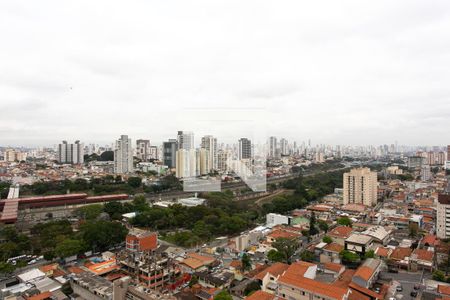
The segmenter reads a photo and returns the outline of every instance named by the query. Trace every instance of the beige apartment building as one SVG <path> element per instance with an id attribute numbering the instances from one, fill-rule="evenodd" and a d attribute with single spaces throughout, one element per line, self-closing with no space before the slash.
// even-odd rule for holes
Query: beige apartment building
<path id="1" fill-rule="evenodd" d="M 437 237 L 441 239 L 445 239 L 450 237 L 450 195 L 443 194 L 439 194 L 438 199 L 437 205 L 436 224 L 436 233 Z"/>
<path id="2" fill-rule="evenodd" d="M 362 204 L 369 206 L 375 205 L 377 202 L 377 173 L 372 171 L 368 168 L 357 168 L 350 171 L 351 172 L 344 173 L 343 178 L 343 185 L 344 195 L 343 199 L 344 205 L 351 203 Z"/>

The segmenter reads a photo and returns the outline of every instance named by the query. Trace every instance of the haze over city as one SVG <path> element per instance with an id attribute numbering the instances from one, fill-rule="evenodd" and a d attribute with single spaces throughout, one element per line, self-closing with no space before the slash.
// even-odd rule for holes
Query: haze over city
<path id="1" fill-rule="evenodd" d="M 106 1 L 68 3 L 51 1 L 28 2 L 22 1 L 1 1 L 0 6 L 0 70 L 0 141 L 3 146 L 52 146 L 64 139 L 109 144 L 121 134 L 127 134 L 134 138 L 148 137 L 159 143 L 173 136 L 178 129 L 191 130 L 199 135 L 212 134 L 227 143 L 246 135 L 241 123 L 232 121 L 237 110 L 256 125 L 265 129 L 268 135 L 282 136 L 299 142 L 312 139 L 314 143 L 364 145 L 371 144 L 440 145 L 450 126 L 449 55 L 450 5 L 449 1 L 434 1 L 432 5 L 423 1 L 385 1 L 369 2 L 353 1 L 287 2 L 259 1 L 134 1 L 130 3 L 113 3 Z"/>

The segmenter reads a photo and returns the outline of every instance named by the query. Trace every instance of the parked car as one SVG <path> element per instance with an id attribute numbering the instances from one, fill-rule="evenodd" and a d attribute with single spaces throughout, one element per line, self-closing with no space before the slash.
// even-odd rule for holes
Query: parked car
<path id="1" fill-rule="evenodd" d="M 413 291 L 410 293 L 411 297 L 415 297 L 413 298 L 417 297 L 418 293 L 417 291 Z"/>
<path id="2" fill-rule="evenodd" d="M 396 288 L 397 293 L 398 292 L 402 292 L 403 290 L 402 285 L 398 285 Z"/>

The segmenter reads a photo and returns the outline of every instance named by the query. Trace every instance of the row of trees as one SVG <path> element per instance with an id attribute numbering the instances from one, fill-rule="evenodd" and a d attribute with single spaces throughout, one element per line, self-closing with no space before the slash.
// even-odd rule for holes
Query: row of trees
<path id="1" fill-rule="evenodd" d="M 322 173 L 311 176 L 304 177 L 300 175 L 296 178 L 284 182 L 282 186 L 286 189 L 294 190 L 294 194 L 275 197 L 271 203 L 266 203 L 262 206 L 264 214 L 271 212 L 283 214 L 293 210 L 305 207 L 309 202 L 318 200 L 322 197 L 333 192 L 336 187 L 342 186 L 342 177 L 343 171 L 333 171 L 335 172 Z"/>
<path id="2" fill-rule="evenodd" d="M 207 198 L 207 204 L 193 207 L 187 207 L 177 204 L 170 206 L 167 208 L 149 207 L 143 198 L 139 197 L 135 198 L 137 216 L 132 220 L 132 224 L 136 226 L 147 227 L 167 233 L 165 237 L 168 240 L 178 245 L 188 247 L 196 245 L 209 240 L 219 235 L 234 235 L 254 225 L 259 215 L 257 210 L 249 209 L 246 205 L 233 201 L 233 194 L 229 191 L 221 193 L 218 192 L 201 195 Z"/>
<path id="3" fill-rule="evenodd" d="M 31 229 L 31 238 L 25 235 L 17 232 L 13 226 L 4 227 L 0 232 L 0 236 L 4 242 L 0 243 L 0 273 L 7 273 L 13 271 L 15 266 L 6 262 L 8 258 L 14 257 L 25 254 L 36 255 L 43 255 L 45 259 L 50 260 L 56 257 L 64 258 L 82 253 L 89 250 L 98 251 L 106 250 L 112 246 L 123 242 L 128 231 L 121 223 L 102 220 L 89 220 L 82 224 L 77 232 L 74 231 L 69 221 L 64 220 L 38 224 Z"/>
<path id="4" fill-rule="evenodd" d="M 140 192 L 155 193 L 167 190 L 173 190 L 180 189 L 181 185 L 177 178 L 172 175 L 165 176 L 156 184 L 149 186 L 142 186 L 142 178 L 137 176 L 129 177 L 125 182 L 120 175 L 114 176 L 108 175 L 102 178 L 94 178 L 89 181 L 83 179 L 55 181 L 51 182 L 37 182 L 30 185 L 23 185 L 21 188 L 21 195 L 40 195 L 63 194 L 67 193 L 67 191 L 76 192 L 84 192 L 95 195 L 100 195 L 112 193 L 120 193 L 135 194 Z M 2 198 L 6 198 L 8 185 L 1 184 L 0 187 L 0 193 L 2 194 Z"/>

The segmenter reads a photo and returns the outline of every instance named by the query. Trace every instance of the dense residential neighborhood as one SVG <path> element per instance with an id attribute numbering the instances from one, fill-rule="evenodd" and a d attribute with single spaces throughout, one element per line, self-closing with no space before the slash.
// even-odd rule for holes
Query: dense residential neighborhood
<path id="1" fill-rule="evenodd" d="M 164 173 L 135 170 L 121 173 L 98 165 L 98 160 L 88 160 L 93 154 L 86 154 L 83 162 L 59 162 L 63 145 L 55 150 L 13 150 L 28 158 L 24 160 L 9 159 L 11 150 L 3 150 L 4 161 L 0 163 L 2 191 L 1 209 L 1 296 L 5 299 L 340 299 L 399 299 L 412 297 L 424 299 L 443 299 L 450 295 L 449 259 L 450 247 L 447 234 L 447 208 L 450 204 L 448 171 L 438 152 L 432 157 L 429 152 L 383 152 L 368 150 L 362 155 L 348 147 L 343 154 L 339 148 L 298 148 L 288 145 L 286 156 L 274 149 L 275 156 L 267 159 L 267 188 L 266 192 L 252 191 L 230 170 L 220 171 L 216 175 L 227 189 L 223 192 L 185 192 L 180 188 L 183 180 L 174 176 L 176 168 L 163 165 L 164 159 L 152 158 L 152 164 L 163 166 Z M 132 168 L 139 167 L 141 163 L 133 153 Z M 106 156 L 107 149 L 99 148 L 97 157 Z M 316 161 L 317 153 L 323 153 L 324 161 Z M 432 174 L 424 174 L 423 170 L 431 166 Z"/>

